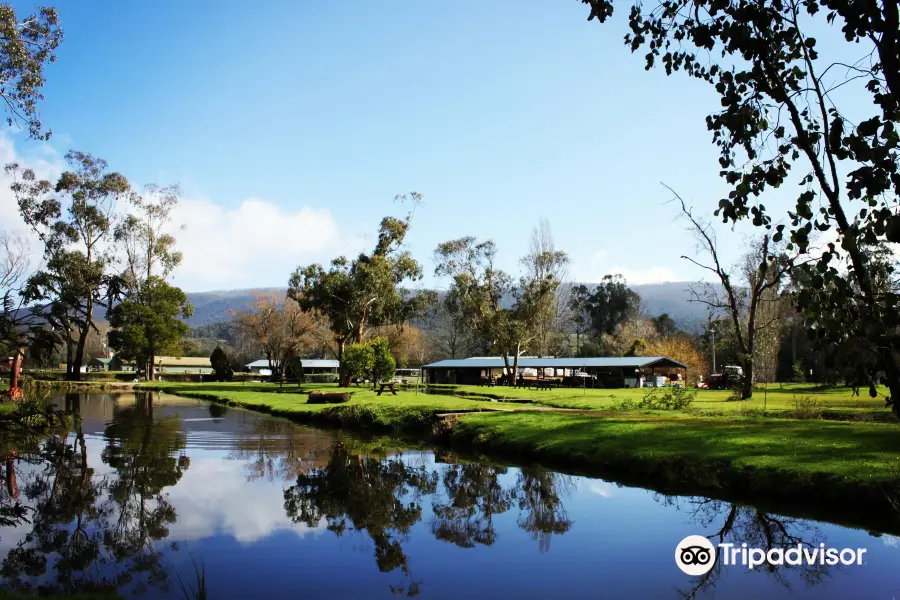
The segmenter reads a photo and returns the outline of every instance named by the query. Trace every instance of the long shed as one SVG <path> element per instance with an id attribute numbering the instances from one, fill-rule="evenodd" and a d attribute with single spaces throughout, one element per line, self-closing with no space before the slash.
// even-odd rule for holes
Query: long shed
<path id="1" fill-rule="evenodd" d="M 665 356 L 643 357 L 632 357 L 536 358 L 532 357 L 520 358 L 518 364 L 519 371 L 516 376 L 541 379 L 548 378 L 568 379 L 581 374 L 588 376 L 592 385 L 607 387 L 624 387 L 633 381 L 638 382 L 643 378 L 649 380 L 658 376 L 677 374 L 686 379 L 688 366 Z M 481 384 L 508 373 L 502 357 L 479 357 L 463 359 L 448 359 L 422 366 L 423 378 L 428 383 Z"/>

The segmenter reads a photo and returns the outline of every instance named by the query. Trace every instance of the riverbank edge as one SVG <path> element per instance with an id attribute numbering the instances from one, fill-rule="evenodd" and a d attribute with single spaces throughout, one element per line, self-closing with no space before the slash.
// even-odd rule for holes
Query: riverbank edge
<path id="1" fill-rule="evenodd" d="M 700 462 L 675 455 L 663 456 L 650 460 L 627 453 L 610 453 L 599 459 L 571 449 L 564 444 L 537 446 L 505 439 L 489 423 L 472 423 L 458 415 L 438 416 L 448 411 L 408 409 L 403 419 L 385 425 L 375 412 L 358 405 L 335 405 L 319 411 L 296 411 L 275 409 L 267 405 L 233 400 L 212 393 L 170 389 L 146 383 L 135 387 L 135 391 L 157 391 L 244 409 L 287 419 L 297 424 L 350 430 L 363 433 L 393 435 L 417 445 L 431 444 L 443 455 L 448 449 L 466 459 L 548 469 L 568 474 L 602 479 L 618 485 L 641 488 L 667 495 L 698 496 L 755 507 L 761 510 L 793 517 L 825 521 L 849 527 L 900 535 L 900 508 L 891 500 L 900 497 L 900 476 L 891 484 L 812 473 L 805 475 L 773 468 L 736 467 L 727 461 L 707 460 Z M 497 412 L 491 417 L 502 418 Z"/>

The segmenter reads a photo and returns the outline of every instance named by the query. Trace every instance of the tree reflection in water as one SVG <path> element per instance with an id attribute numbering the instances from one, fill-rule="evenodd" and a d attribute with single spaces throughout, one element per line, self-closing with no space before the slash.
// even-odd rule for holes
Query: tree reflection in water
<path id="1" fill-rule="evenodd" d="M 150 585 L 166 589 L 169 578 L 153 543 L 167 538 L 169 525 L 176 521 L 175 511 L 164 498 L 163 489 L 177 483 L 188 465 L 187 457 L 179 456 L 185 442 L 178 417 L 154 420 L 151 397 L 139 398 L 135 405 L 118 410 L 105 430 L 106 446 L 100 458 L 115 470 L 110 476 L 95 477 L 82 427 L 77 394 L 68 394 L 65 403 L 73 418 L 72 432 L 47 437 L 28 459 L 42 467 L 31 471 L 22 490 L 30 505 L 31 528 L 17 545 L 9 551 L 0 568 L 7 586 L 22 590 L 35 587 L 35 578 L 40 578 L 39 591 L 50 593 L 112 592 L 133 584 L 133 593 L 140 594 Z"/>
<path id="2" fill-rule="evenodd" d="M 433 505 L 434 519 L 431 524 L 431 530 L 437 539 L 449 542 L 464 548 L 473 547 L 477 544 L 489 546 L 495 542 L 497 536 L 494 524 L 494 516 L 504 513 L 512 507 L 515 496 L 515 490 L 502 488 L 498 476 L 507 473 L 507 468 L 479 463 L 469 463 L 458 465 L 448 465 L 441 478 L 447 501 L 434 500 Z"/>
<path id="3" fill-rule="evenodd" d="M 7 552 L 0 568 L 6 586 L 23 590 L 40 583 L 40 592 L 65 593 L 123 591 L 135 596 L 153 586 L 167 590 L 171 583 L 161 548 L 178 516 L 166 496 L 167 489 L 178 484 L 189 465 L 180 417 L 155 415 L 149 394 L 129 406 L 119 406 L 103 431 L 105 446 L 99 457 L 90 455 L 82 428 L 78 394 L 66 397 L 66 408 L 74 416 L 71 429 L 29 442 L 5 443 L 0 449 L 3 484 L 0 488 L 0 525 L 28 528 L 23 540 Z M 228 458 L 243 461 L 249 480 L 289 481 L 282 504 L 289 518 L 312 528 L 323 525 L 339 537 L 351 532 L 369 538 L 378 570 L 402 576 L 390 589 L 397 595 L 416 596 L 424 584 L 413 576 L 412 562 L 404 547 L 413 526 L 422 521 L 430 503 L 428 530 L 436 539 L 465 548 L 494 545 L 503 531 L 500 516 L 508 527 L 514 517 L 519 528 L 530 534 L 540 552 L 549 552 L 553 537 L 566 534 L 574 525 L 564 506 L 575 479 L 539 469 L 510 470 L 502 466 L 477 462 L 431 466 L 423 460 L 385 451 L 366 456 L 358 442 L 296 427 L 280 420 L 258 419 L 252 434 L 236 436 Z M 778 517 L 753 508 L 709 499 L 659 497 L 664 504 L 689 512 L 697 529 L 708 534 L 713 543 L 730 542 L 768 549 L 824 542 L 823 534 L 808 522 Z M 759 568 L 787 586 L 789 568 L 810 584 L 820 583 L 829 567 L 765 567 Z M 713 589 L 722 576 L 722 564 L 703 576 L 683 596 L 692 598 Z M 108 466 L 108 475 L 94 473 L 100 459 Z M 24 463 L 30 467 L 16 471 L 16 465 Z M 225 416 L 217 408 L 210 416 Z"/>
<path id="4" fill-rule="evenodd" d="M 399 569 L 404 576 L 404 584 L 391 587 L 395 593 L 411 596 L 419 594 L 421 582 L 415 581 L 410 571 L 409 562 L 402 548 L 401 541 L 422 517 L 421 496 L 435 493 L 438 475 L 422 466 L 409 466 L 400 455 L 383 460 L 354 454 L 345 444 L 338 442 L 332 448 L 327 465 L 299 474 L 296 485 L 284 490 L 285 510 L 292 521 L 316 528 L 324 519 L 328 530 L 340 536 L 349 531 L 365 531 L 373 542 L 375 560 L 380 571 L 389 572 Z"/>
<path id="5" fill-rule="evenodd" d="M 535 469 L 523 468 L 519 474 L 517 488 L 518 505 L 521 512 L 518 522 L 519 526 L 532 534 L 532 539 L 538 540 L 540 552 L 549 552 L 552 536 L 565 534 L 573 526 L 562 502 L 562 497 L 570 492 L 574 486 L 572 478 L 562 474 Z"/>
<path id="6" fill-rule="evenodd" d="M 390 587 L 395 594 L 416 595 L 421 591 L 421 582 L 414 580 L 410 572 L 410 562 L 401 545 L 412 526 L 422 519 L 422 496 L 431 495 L 433 518 L 430 524 L 432 534 L 438 539 L 466 548 L 494 544 L 498 536 L 494 521 L 496 516 L 518 507 L 520 527 L 532 534 L 542 552 L 549 549 L 552 536 L 566 533 L 571 526 L 561 499 L 572 488 L 571 478 L 554 473 L 537 470 L 523 470 L 515 481 L 504 486 L 500 478 L 508 473 L 508 468 L 482 463 L 453 464 L 436 469 L 412 464 L 401 455 L 384 459 L 361 456 L 339 441 L 332 448 L 327 463 L 298 474 L 296 484 L 285 491 L 285 509 L 290 519 L 313 528 L 325 520 L 328 529 L 339 536 L 348 531 L 365 531 L 373 541 L 376 564 L 383 573 L 400 569 L 405 578 L 404 585 Z"/>
<path id="7" fill-rule="evenodd" d="M 702 531 L 710 532 L 705 535 L 716 546 L 721 543 L 732 543 L 739 548 L 745 542 L 749 548 L 759 548 L 766 551 L 778 548 L 786 550 L 799 544 L 815 547 L 827 541 L 821 530 L 812 522 L 771 514 L 755 508 L 707 498 L 684 498 L 664 496 L 656 496 L 665 505 L 689 513 L 694 524 Z M 791 589 L 788 573 L 796 573 L 807 586 L 819 585 L 830 574 L 830 570 L 840 568 L 823 565 L 770 565 L 766 563 L 754 569 L 768 575 L 786 588 Z M 683 597 L 692 599 L 712 591 L 722 576 L 723 562 L 720 556 L 713 569 L 705 575 L 695 578 L 694 585 L 688 590 L 679 590 Z"/>
<path id="8" fill-rule="evenodd" d="M 181 430 L 181 420 L 177 415 L 154 419 L 152 394 L 145 394 L 133 405 L 118 411 L 116 418 L 107 425 L 104 434 L 107 444 L 102 453 L 102 461 L 115 469 L 117 476 L 108 483 L 107 490 L 112 518 L 104 532 L 104 544 L 112 553 L 120 568 L 119 585 L 128 585 L 136 575 L 146 574 L 147 584 L 163 587 L 168 583 L 168 574 L 161 563 L 162 558 L 155 548 L 155 542 L 166 539 L 169 533 L 168 527 L 176 522 L 177 514 L 162 492 L 165 488 L 177 484 L 190 464 L 189 459 L 183 452 L 186 440 Z M 138 592 L 142 591 L 143 582 L 138 582 Z"/>

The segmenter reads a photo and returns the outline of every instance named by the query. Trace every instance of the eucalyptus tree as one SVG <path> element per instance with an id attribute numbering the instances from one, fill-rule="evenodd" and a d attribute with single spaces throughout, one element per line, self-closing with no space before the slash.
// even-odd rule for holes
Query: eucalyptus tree
<path id="1" fill-rule="evenodd" d="M 376 244 L 371 253 L 361 253 L 352 261 L 343 256 L 335 258 L 327 269 L 318 263 L 296 269 L 290 278 L 288 296 L 297 302 L 304 311 L 309 311 L 325 319 L 335 339 L 338 360 L 342 361 L 345 345 L 362 342 L 370 328 L 384 325 L 401 324 L 424 313 L 434 300 L 434 295 L 427 292 L 415 293 L 404 287 L 404 283 L 419 281 L 422 277 L 421 266 L 403 246 L 413 215 L 411 210 L 405 218 L 386 217 L 381 221 Z M 342 365 L 340 381 L 343 387 L 350 384 Z M 413 192 L 410 197 L 415 205 L 420 202 L 422 196 Z"/>
<path id="2" fill-rule="evenodd" d="M 510 317 L 508 310 L 501 305 L 501 301 L 513 291 L 512 278 L 495 266 L 497 248 L 492 240 L 479 241 L 471 235 L 441 243 L 434 252 L 435 276 L 449 278 L 450 284 L 442 302 L 443 311 L 451 321 L 462 323 L 468 330 L 473 340 L 473 347 L 476 352 L 487 353 L 497 349 L 505 352 L 509 341 L 520 337 L 521 331 L 515 330 L 516 324 Z"/>
<path id="3" fill-rule="evenodd" d="M 568 273 L 569 258 L 565 252 L 557 249 L 547 219 L 543 219 L 534 227 L 530 240 L 528 254 L 519 261 L 523 271 L 520 281 L 517 303 L 523 311 L 528 313 L 527 327 L 531 335 L 531 351 L 540 356 L 546 356 L 551 354 L 562 345 L 559 338 L 564 335 L 563 322 L 567 313 L 570 289 L 560 286 Z"/>
<path id="4" fill-rule="evenodd" d="M 182 254 L 174 248 L 176 241 L 170 231 L 173 211 L 180 200 L 180 191 L 177 185 L 162 187 L 152 184 L 145 186 L 144 194 L 130 193 L 131 211 L 122 217 L 114 229 L 114 239 L 125 264 L 114 281 L 113 292 L 122 300 L 110 308 L 108 317 L 114 330 L 110 334 L 110 345 L 124 357 L 146 365 L 146 378 L 154 379 L 155 360 L 157 355 L 164 352 L 181 353 L 180 343 L 190 330 L 182 319 L 192 316 L 193 308 L 182 290 L 165 281 L 182 261 Z"/>
<path id="5" fill-rule="evenodd" d="M 88 335 L 95 327 L 94 310 L 108 305 L 110 276 L 109 267 L 114 258 L 111 245 L 117 201 L 130 193 L 130 187 L 125 177 L 116 172 L 107 172 L 107 162 L 86 153 L 72 150 L 65 155 L 72 170 L 63 172 L 54 186 L 47 180 L 39 180 L 32 169 L 23 169 L 16 163 L 7 165 L 6 171 L 13 181 L 11 188 L 16 198 L 22 218 L 44 244 L 45 268 L 35 273 L 26 287 L 26 299 L 34 304 L 39 313 L 47 311 L 64 319 L 75 339 L 74 356 L 67 368 L 67 375 L 73 379 L 80 379 Z"/>
<path id="6" fill-rule="evenodd" d="M 867 353 L 885 375 L 890 392 L 887 405 L 900 412 L 900 294 L 879 289 L 875 282 L 879 266 L 868 258 L 865 248 L 879 242 L 900 243 L 900 131 L 900 11 L 896 0 L 880 2 L 847 2 L 843 0 L 725 0 L 665 0 L 634 4 L 629 14 L 630 30 L 624 41 L 633 51 L 644 50 L 648 70 L 660 62 L 668 75 L 678 71 L 708 84 L 719 97 L 721 109 L 707 116 L 705 125 L 719 151 L 719 173 L 731 189 L 718 203 L 715 212 L 725 223 L 745 220 L 771 231 L 772 242 L 789 239 L 789 248 L 812 254 L 813 260 L 799 268 L 807 273 L 797 297 L 809 334 L 821 347 L 837 345 L 851 338 L 866 341 Z M 764 193 L 785 184 L 797 169 L 799 188 L 794 206 L 779 215 L 760 201 Z M 607 20 L 613 13 L 612 0 L 581 0 L 591 7 L 589 19 Z M 815 249 L 814 235 L 827 233 L 832 240 Z M 817 36 L 828 38 L 831 47 L 820 53 Z"/>

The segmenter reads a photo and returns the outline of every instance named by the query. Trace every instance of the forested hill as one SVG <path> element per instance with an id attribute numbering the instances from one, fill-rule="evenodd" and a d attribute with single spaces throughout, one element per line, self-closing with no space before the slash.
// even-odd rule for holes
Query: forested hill
<path id="1" fill-rule="evenodd" d="M 687 282 L 667 282 L 655 284 L 635 285 L 629 286 L 641 296 L 643 309 L 650 317 L 666 313 L 675 320 L 680 328 L 691 331 L 699 331 L 707 319 L 706 307 L 698 303 L 689 301 L 688 289 L 691 284 Z M 228 322 L 232 317 L 231 310 L 247 310 L 260 294 L 269 295 L 274 294 L 280 301 L 286 295 L 286 288 L 269 288 L 257 290 L 250 289 L 188 293 L 189 299 L 194 306 L 194 314 L 187 322 L 194 328 Z"/>

